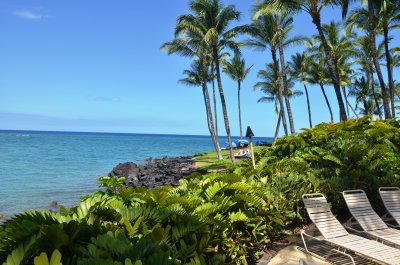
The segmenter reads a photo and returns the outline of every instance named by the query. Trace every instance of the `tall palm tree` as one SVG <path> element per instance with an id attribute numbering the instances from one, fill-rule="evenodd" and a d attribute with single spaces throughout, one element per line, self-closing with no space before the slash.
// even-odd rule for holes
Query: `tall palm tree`
<path id="1" fill-rule="evenodd" d="M 320 56 L 317 62 L 313 61 L 310 66 L 309 78 L 308 81 L 310 84 L 319 85 L 323 94 L 326 103 L 330 114 L 330 121 L 332 122 L 334 121 L 332 109 L 328 98 L 326 94 L 324 85 L 328 83 L 330 79 L 329 74 L 329 72 L 326 66 L 324 59 Z"/>
<path id="2" fill-rule="evenodd" d="M 257 77 L 263 80 L 258 82 L 254 85 L 254 90 L 261 90 L 264 95 L 257 101 L 258 103 L 265 102 L 269 103 L 274 101 L 275 105 L 275 113 L 277 113 L 278 117 L 276 128 L 274 136 L 274 141 L 276 141 L 279 133 L 279 130 L 282 119 L 285 117 L 282 112 L 282 108 L 278 109 L 278 104 L 280 104 L 281 96 L 280 94 L 281 86 L 279 70 L 274 66 L 276 65 L 269 63 L 271 64 L 266 64 L 266 70 L 259 70 Z"/>
<path id="3" fill-rule="evenodd" d="M 396 28 L 400 28 L 400 6 L 392 1 L 386 0 L 380 0 L 379 10 L 378 15 L 380 19 L 380 26 L 383 30 L 386 61 L 387 70 L 391 104 L 392 118 L 395 118 L 395 90 L 392 71 L 391 66 L 391 58 L 392 58 L 389 47 L 389 40 L 390 42 L 389 32 Z"/>
<path id="4" fill-rule="evenodd" d="M 327 41 L 331 51 L 331 56 L 336 69 L 339 80 L 342 90 L 345 102 L 346 102 L 347 116 L 350 117 L 349 107 L 353 109 L 348 101 L 346 87 L 351 81 L 351 75 L 355 72 L 351 69 L 352 63 L 348 61 L 354 50 L 352 43 L 350 39 L 353 35 L 352 31 L 348 31 L 344 34 L 340 35 L 340 30 L 341 28 L 339 24 L 332 21 L 329 24 L 323 25 L 324 32 L 325 32 L 327 37 Z M 320 39 L 317 36 L 316 39 Z M 358 115 L 354 112 L 356 116 Z"/>
<path id="5" fill-rule="evenodd" d="M 343 94 L 346 102 L 347 114 L 349 118 L 351 115 L 349 109 L 350 108 L 356 117 L 359 118 L 358 114 L 357 113 L 350 103 L 348 99 L 347 86 L 351 85 L 356 74 L 354 70 L 351 68 L 353 64 L 353 62 L 349 62 L 347 61 L 347 57 L 342 57 L 338 62 L 338 68 Z"/>
<path id="6" fill-rule="evenodd" d="M 240 135 L 240 139 L 242 139 L 242 128 L 241 109 L 240 98 L 241 84 L 243 81 L 247 76 L 250 70 L 253 65 L 249 66 L 251 67 L 246 68 L 246 64 L 244 59 L 240 57 L 242 56 L 241 55 L 236 53 L 233 58 L 229 61 L 224 61 L 223 66 L 223 72 L 229 76 L 232 79 L 237 82 L 238 88 L 238 103 L 239 123 Z"/>
<path id="7" fill-rule="evenodd" d="M 218 120 L 217 115 L 218 117 L 217 108 L 217 100 L 216 96 L 215 81 L 215 69 L 214 64 L 212 58 L 211 59 L 211 66 L 212 78 L 211 82 L 212 86 L 213 102 L 214 111 L 215 121 L 215 132 L 218 138 Z"/>
<path id="8" fill-rule="evenodd" d="M 276 140 L 279 133 L 279 129 L 282 117 L 282 109 L 278 110 L 279 98 L 279 91 L 281 87 L 281 74 L 279 70 L 275 66 L 273 63 L 266 64 L 266 69 L 259 70 L 257 77 L 263 81 L 257 82 L 254 86 L 254 90 L 261 90 L 265 95 L 258 100 L 258 102 L 275 102 L 275 111 L 278 115 L 278 119 L 275 133 L 274 137 L 274 141 Z M 290 98 L 296 96 L 302 95 L 302 91 L 294 91 L 290 88 L 294 85 L 290 77 L 288 80 L 289 90 L 288 94 Z"/>
<path id="9" fill-rule="evenodd" d="M 375 87 L 373 62 L 371 45 L 370 40 L 368 36 L 363 36 L 361 37 L 355 37 L 353 40 L 353 44 L 354 48 L 352 57 L 354 58 L 356 63 L 361 67 L 360 71 L 363 71 L 366 75 L 369 86 L 373 96 L 374 101 L 374 105 L 376 108 L 376 112 L 380 119 L 382 119 L 382 114 L 381 107 L 379 101 L 379 93 Z M 383 44 L 377 46 L 377 53 L 382 55 L 383 48 Z"/>
<path id="10" fill-rule="evenodd" d="M 184 69 L 183 73 L 186 77 L 177 81 L 188 86 L 198 86 L 202 87 L 203 96 L 205 105 L 208 127 L 209 131 L 212 137 L 215 150 L 216 150 L 218 159 L 223 160 L 219 144 L 218 137 L 215 133 L 214 125 L 213 120 L 213 115 L 211 109 L 210 99 L 208 90 L 207 83 L 212 80 L 212 72 L 209 71 L 210 68 L 200 60 L 195 60 L 191 65 L 191 69 L 185 70 Z"/>
<path id="11" fill-rule="evenodd" d="M 349 17 L 350 23 L 356 24 L 360 28 L 364 28 L 368 32 L 368 36 L 370 41 L 371 49 L 371 54 L 373 63 L 378 79 L 382 94 L 382 98 L 383 104 L 384 109 L 385 119 L 389 119 L 392 117 L 391 112 L 389 105 L 387 93 L 386 88 L 381 69 L 377 52 L 376 40 L 377 28 L 379 20 L 377 17 L 377 13 L 379 9 L 380 4 L 383 0 L 367 0 L 367 9 L 362 8 L 353 13 L 351 17 Z M 369 25 L 366 29 L 365 25 Z"/>
<path id="12" fill-rule="evenodd" d="M 256 17 L 263 14 L 272 12 L 276 12 L 276 10 L 289 10 L 293 12 L 304 11 L 308 13 L 311 16 L 312 20 L 316 27 L 321 40 L 321 43 L 326 57 L 326 61 L 335 91 L 338 102 L 340 113 L 340 120 L 347 120 L 347 117 L 341 92 L 340 83 L 338 73 L 330 53 L 330 48 L 326 40 L 325 34 L 321 22 L 321 12 L 325 6 L 340 5 L 346 1 L 326 0 L 264 0 L 259 6 L 259 8 L 255 15 Z"/>
<path id="13" fill-rule="evenodd" d="M 251 36 L 251 38 L 244 41 L 244 45 L 252 48 L 256 50 L 264 51 L 268 49 L 270 50 L 274 66 L 278 72 L 280 71 L 279 62 L 277 58 L 277 48 L 276 33 L 277 31 L 275 19 L 273 15 L 266 15 L 264 16 L 260 16 L 250 24 L 241 26 L 234 28 L 238 31 Z M 280 88 L 277 95 L 280 108 L 279 112 L 281 116 L 282 124 L 284 129 L 285 135 L 288 135 L 288 131 L 283 100 L 283 85 L 280 81 Z M 293 42 L 292 40 L 287 40 L 286 43 L 289 44 Z"/>
<path id="14" fill-rule="evenodd" d="M 308 112 L 309 120 L 309 125 L 311 129 L 313 127 L 312 122 L 311 110 L 310 105 L 309 95 L 307 87 L 307 83 L 309 78 L 310 63 L 305 52 L 301 53 L 295 53 L 297 54 L 291 56 L 291 61 L 288 62 L 288 63 L 290 70 L 290 75 L 293 79 L 298 81 L 302 83 L 304 87 L 306 95 L 307 101 Z"/>
<path id="15" fill-rule="evenodd" d="M 328 24 L 323 24 L 323 30 L 326 36 L 326 40 L 328 44 L 330 49 L 330 53 L 340 84 L 343 94 L 345 103 L 346 103 L 347 116 L 350 116 L 349 107 L 353 109 L 348 100 L 346 90 L 346 85 L 351 81 L 350 74 L 353 72 L 350 66 L 352 64 L 349 60 L 350 56 L 353 52 L 352 42 L 348 39 L 353 36 L 350 30 L 344 35 L 340 34 L 340 25 L 333 21 Z M 320 43 L 319 50 L 321 51 L 315 51 L 317 55 L 323 53 L 322 48 L 321 39 L 319 35 L 315 35 L 313 39 L 319 43 Z"/>
<path id="16" fill-rule="evenodd" d="M 284 33 L 288 31 L 292 28 L 293 19 L 286 11 L 281 9 L 279 12 L 274 12 L 276 13 L 275 17 L 277 29 L 278 48 L 279 52 L 282 76 L 283 88 L 286 107 L 288 114 L 290 128 L 291 130 L 291 134 L 295 134 L 295 128 L 294 123 L 289 96 L 288 78 L 286 72 L 286 68 L 287 70 L 285 59 L 283 45 L 283 36 L 287 34 Z"/>
<path id="17" fill-rule="evenodd" d="M 236 32 L 228 29 L 231 22 L 239 20 L 240 12 L 236 10 L 233 5 L 224 6 L 220 0 L 192 0 L 189 4 L 189 8 L 192 14 L 183 15 L 178 18 L 178 22 L 175 31 L 176 35 L 186 35 L 190 33 L 194 35 L 201 35 L 204 43 L 209 46 L 212 55 L 215 68 L 215 72 L 223 111 L 224 122 L 229 144 L 231 162 L 235 164 L 229 121 L 224 93 L 221 78 L 221 71 L 220 66 L 221 52 L 226 46 L 238 52 L 238 46 L 234 39 L 236 36 Z"/>
<path id="18" fill-rule="evenodd" d="M 282 7 L 278 9 L 264 9 L 262 4 L 255 6 L 254 11 L 255 9 L 254 19 L 256 19 L 262 15 L 272 15 L 275 22 L 276 32 L 274 36 L 277 41 L 277 46 L 279 54 L 280 60 L 279 60 L 282 73 L 283 95 L 284 95 L 291 133 L 294 134 L 295 132 L 295 128 L 294 123 L 291 106 L 288 93 L 288 89 L 286 68 L 286 64 L 284 50 L 284 37 L 288 35 L 288 32 L 292 30 L 293 18 L 291 14 L 290 9 L 286 9 Z M 260 12 L 261 9 L 264 12 Z"/>
<path id="19" fill-rule="evenodd" d="M 370 97 L 372 96 L 368 81 L 368 78 L 362 76 L 358 78 L 349 86 L 349 96 L 354 97 L 355 97 L 356 101 L 356 109 L 361 102 L 363 105 L 363 114 L 366 115 L 373 114 L 374 112 L 374 108 L 371 109 Z"/>
<path id="20" fill-rule="evenodd" d="M 223 160 L 219 144 L 218 135 L 216 134 L 210 102 L 207 84 L 210 80 L 210 74 L 207 69 L 209 68 L 210 63 L 205 52 L 207 49 L 198 37 L 192 35 L 191 38 L 177 38 L 172 41 L 164 43 L 161 47 L 161 49 L 166 51 L 170 54 L 178 54 L 182 56 L 194 58 L 194 62 L 192 66 L 192 70 L 187 70 L 183 73 L 187 75 L 186 81 L 181 79 L 181 81 L 188 85 L 192 85 L 196 86 L 201 85 L 202 87 L 204 100 L 206 108 L 207 120 L 208 127 L 217 156 L 219 160 Z"/>

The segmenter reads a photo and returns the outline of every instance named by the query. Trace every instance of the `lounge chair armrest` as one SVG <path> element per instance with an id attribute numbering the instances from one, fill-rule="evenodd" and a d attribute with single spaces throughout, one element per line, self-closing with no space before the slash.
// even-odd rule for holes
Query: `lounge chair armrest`
<path id="1" fill-rule="evenodd" d="M 301 233 L 301 235 L 304 247 L 305 247 L 306 252 L 314 256 L 316 256 L 322 259 L 327 260 L 328 257 L 332 255 L 333 254 L 328 254 L 327 258 L 325 258 L 309 251 L 305 240 L 305 237 L 308 237 L 316 240 L 321 241 L 321 240 L 315 237 L 308 234 L 307 234 L 305 230 L 302 230 Z M 343 255 L 350 259 L 353 265 L 355 265 L 355 264 L 354 260 L 352 256 L 342 251 L 335 249 L 331 249 L 330 252 L 335 252 L 339 254 Z"/>
<path id="2" fill-rule="evenodd" d="M 378 240 L 378 238 L 374 236 L 372 236 L 368 233 L 366 231 L 358 230 L 352 227 L 348 226 L 344 224 L 343 226 L 347 229 L 346 230 L 353 234 L 366 238 L 372 240 Z M 380 239 L 379 240 L 380 242 L 384 242 L 386 240 Z"/>
<path id="3" fill-rule="evenodd" d="M 389 212 L 385 213 L 381 218 L 385 223 L 388 226 L 392 228 L 398 228 L 396 229 L 400 228 L 400 225 L 395 225 L 388 222 L 392 221 L 396 221 L 394 219 Z"/>
<path id="4" fill-rule="evenodd" d="M 305 250 L 309 253 L 311 253 L 308 249 L 306 242 L 304 237 L 306 236 L 307 237 L 318 240 L 317 238 L 308 234 L 307 234 L 305 230 L 302 230 L 301 233 L 301 235 L 304 247 L 305 247 Z"/>
<path id="5" fill-rule="evenodd" d="M 385 222 L 386 224 L 387 225 L 392 228 L 398 228 L 396 229 L 400 228 L 400 226 L 399 225 L 395 225 Z"/>
<path id="6" fill-rule="evenodd" d="M 345 230 L 350 230 L 352 232 L 356 234 L 364 234 L 362 235 L 366 234 L 366 232 L 361 230 L 356 229 L 346 224 L 343 224 L 343 226 L 347 229 Z"/>
<path id="7" fill-rule="evenodd" d="M 330 251 L 332 252 L 336 252 L 337 253 L 345 256 L 350 259 L 353 265 L 356 265 L 354 260 L 352 256 L 349 254 L 339 250 L 335 249 L 331 249 Z M 330 253 L 327 257 L 327 260 L 330 255 L 331 257 L 331 255 Z"/>

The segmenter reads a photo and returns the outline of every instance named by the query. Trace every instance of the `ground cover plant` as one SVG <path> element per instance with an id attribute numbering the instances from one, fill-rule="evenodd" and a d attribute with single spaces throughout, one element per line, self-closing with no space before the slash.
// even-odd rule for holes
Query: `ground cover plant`
<path id="1" fill-rule="evenodd" d="M 256 154 L 257 164 L 254 171 L 250 161 L 245 161 L 233 168 L 227 168 L 225 173 L 194 174 L 180 181 L 180 187 L 160 187 L 150 190 L 143 188 L 127 188 L 123 186 L 123 178 L 101 177 L 100 184 L 104 189 L 82 199 L 79 205 L 68 210 L 63 208 L 57 213 L 46 211 L 32 211 L 19 214 L 8 220 L 0 226 L 0 263 L 5 264 L 186 264 L 248 264 L 256 260 L 266 244 L 290 232 L 291 228 L 306 221 L 300 197 L 305 193 L 319 191 L 327 195 L 335 211 L 343 206 L 339 191 L 346 189 L 363 188 L 376 206 L 378 186 L 398 186 L 400 179 L 400 124 L 396 121 L 373 121 L 367 117 L 362 119 L 333 124 L 320 124 L 295 136 L 282 138 L 269 147 L 259 148 Z"/>

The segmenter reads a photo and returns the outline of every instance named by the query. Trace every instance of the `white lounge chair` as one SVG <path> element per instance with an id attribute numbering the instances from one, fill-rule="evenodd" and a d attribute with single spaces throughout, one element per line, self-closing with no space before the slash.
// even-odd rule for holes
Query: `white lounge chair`
<path id="1" fill-rule="evenodd" d="M 391 264 L 393 265 L 400 264 L 400 250 L 366 238 L 351 234 L 349 234 L 332 213 L 323 194 L 317 193 L 313 194 L 303 194 L 303 202 L 310 218 L 316 226 L 324 238 L 323 241 L 335 247 L 337 252 L 350 257 L 354 265 L 355 263 L 353 257 L 354 254 L 378 263 L 379 264 Z M 309 251 L 304 237 L 306 236 L 318 240 L 320 240 L 305 233 L 303 230 L 301 234 L 305 250 L 311 254 L 321 257 L 317 253 L 313 253 Z"/>
<path id="2" fill-rule="evenodd" d="M 393 227 L 400 228 L 400 188 L 396 187 L 383 187 L 379 188 L 379 193 L 382 200 L 387 211 L 387 214 L 383 217 L 391 217 L 392 219 L 396 224 L 397 225 L 393 225 L 389 224 L 388 225 Z"/>
<path id="3" fill-rule="evenodd" d="M 364 191 L 362 190 L 349 190 L 342 193 L 345 200 L 347 206 L 349 210 L 353 217 L 347 222 L 350 223 L 353 219 L 361 227 L 363 231 L 356 230 L 350 225 L 349 227 L 345 226 L 351 230 L 360 233 L 372 239 L 378 240 L 385 244 L 391 245 L 397 248 L 400 248 L 400 231 L 393 228 L 388 227 L 386 223 L 379 217 L 373 209 Z"/>

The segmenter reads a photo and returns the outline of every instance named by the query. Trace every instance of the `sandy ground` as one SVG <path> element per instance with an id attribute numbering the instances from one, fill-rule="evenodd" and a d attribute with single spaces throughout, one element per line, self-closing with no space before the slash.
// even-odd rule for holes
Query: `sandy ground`
<path id="1" fill-rule="evenodd" d="M 310 255 L 304 253 L 303 251 L 299 250 L 297 246 L 288 246 L 277 253 L 277 255 L 272 259 L 268 262 L 269 261 L 262 262 L 264 261 L 259 261 L 259 265 L 298 265 L 300 264 L 300 260 L 302 260 L 304 265 L 326 265 L 331 264 Z"/>

